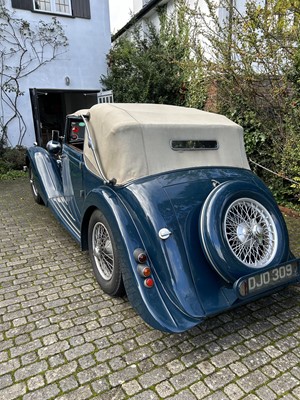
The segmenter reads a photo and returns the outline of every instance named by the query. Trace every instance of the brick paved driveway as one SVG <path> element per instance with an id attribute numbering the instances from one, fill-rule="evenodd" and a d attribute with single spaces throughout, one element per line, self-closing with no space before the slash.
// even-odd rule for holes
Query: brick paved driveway
<path id="1" fill-rule="evenodd" d="M 270 400 L 280 398 L 288 400 L 300 398 L 300 288 L 293 287 L 267 298 L 214 318 L 184 334 L 170 335 L 151 329 L 138 317 L 125 299 L 112 299 L 102 293 L 93 278 L 87 254 L 81 253 L 78 246 L 57 222 L 47 208 L 34 204 L 26 179 L 22 179 L 12 182 L 0 182 L 0 358 L 0 399 L 46 400 L 51 399 L 143 399 L 176 399 L 180 400 L 197 399 L 263 399 Z M 300 220 L 291 219 L 293 246 L 299 244 Z"/>

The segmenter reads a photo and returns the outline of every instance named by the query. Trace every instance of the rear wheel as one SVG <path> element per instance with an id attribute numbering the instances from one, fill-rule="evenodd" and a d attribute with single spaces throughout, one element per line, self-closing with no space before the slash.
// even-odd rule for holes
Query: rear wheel
<path id="1" fill-rule="evenodd" d="M 34 199 L 36 203 L 41 205 L 44 204 L 44 203 L 40 195 L 36 185 L 35 178 L 33 171 L 31 166 L 30 165 L 28 170 L 29 172 L 29 177 L 32 194 Z"/>
<path id="2" fill-rule="evenodd" d="M 89 246 L 89 252 L 92 263 L 94 274 L 100 286 L 104 292 L 112 296 L 121 296 L 125 294 L 125 292 L 122 277 L 121 267 L 123 251 L 122 245 L 118 233 L 114 232 L 107 219 L 98 209 L 92 215 L 89 224 L 88 236 Z"/>

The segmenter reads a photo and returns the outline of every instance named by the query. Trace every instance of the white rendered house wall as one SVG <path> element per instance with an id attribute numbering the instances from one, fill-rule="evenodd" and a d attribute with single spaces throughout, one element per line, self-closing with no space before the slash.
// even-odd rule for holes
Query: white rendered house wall
<path id="1" fill-rule="evenodd" d="M 20 89 L 25 94 L 19 98 L 19 110 L 24 119 L 27 130 L 21 145 L 27 146 L 31 146 L 35 140 L 35 134 L 29 89 L 32 88 L 54 89 L 67 91 L 68 90 L 101 90 L 99 80 L 101 75 L 107 72 L 106 56 L 109 51 L 111 44 L 109 14 L 108 0 L 90 0 L 91 19 L 64 17 L 56 14 L 56 17 L 62 25 L 68 40 L 69 44 L 56 59 L 19 81 Z M 8 8 L 15 13 L 16 17 L 26 20 L 34 26 L 40 20 L 47 22 L 51 22 L 53 15 L 26 10 L 14 9 L 8 4 Z M 8 145 L 14 147 L 19 141 L 20 131 L 16 117 L 8 127 Z M 6 107 L 3 112 L 9 117 L 10 110 Z"/>

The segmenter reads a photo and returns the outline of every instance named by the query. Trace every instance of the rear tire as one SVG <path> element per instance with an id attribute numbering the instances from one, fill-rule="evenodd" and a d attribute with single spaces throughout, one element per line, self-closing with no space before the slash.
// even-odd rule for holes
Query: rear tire
<path id="1" fill-rule="evenodd" d="M 89 253 L 91 260 L 94 274 L 99 284 L 103 291 L 111 296 L 119 297 L 124 295 L 125 291 L 122 278 L 122 263 L 124 259 L 123 254 L 124 254 L 123 247 L 119 233 L 115 231 L 104 214 L 100 210 L 96 210 L 92 215 L 89 223 L 88 234 L 88 239 Z"/>

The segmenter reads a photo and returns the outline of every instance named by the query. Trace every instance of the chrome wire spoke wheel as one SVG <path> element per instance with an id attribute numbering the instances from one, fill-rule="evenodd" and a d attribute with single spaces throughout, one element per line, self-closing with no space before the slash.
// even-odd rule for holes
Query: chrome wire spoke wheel
<path id="1" fill-rule="evenodd" d="M 34 175 L 32 169 L 30 169 L 30 183 L 34 196 L 38 196 L 38 192 L 36 187 L 34 179 Z"/>
<path id="2" fill-rule="evenodd" d="M 40 194 L 38 190 L 38 186 L 36 184 L 36 179 L 32 169 L 31 165 L 29 165 L 28 168 L 30 185 L 33 196 L 34 199 L 36 203 L 41 205 L 44 204 L 44 203 Z"/>
<path id="3" fill-rule="evenodd" d="M 228 208 L 225 215 L 224 224 L 224 231 L 226 239 L 230 249 L 237 259 L 244 264 L 250 267 L 256 268 L 260 268 L 268 265 L 274 257 L 278 247 L 278 240 L 277 231 L 273 219 L 267 209 L 254 199 L 248 198 L 242 198 L 233 202 Z"/>
<path id="4" fill-rule="evenodd" d="M 125 292 L 122 276 L 121 267 L 125 264 L 122 264 L 125 252 L 121 240 L 121 236 L 118 230 L 115 229 L 113 216 L 107 210 L 107 215 L 97 209 L 92 214 L 89 221 L 88 232 L 88 240 L 89 254 L 92 262 L 92 266 L 95 277 L 101 288 L 106 294 L 113 296 L 122 296 Z"/>
<path id="5" fill-rule="evenodd" d="M 92 241 L 93 255 L 96 266 L 102 278 L 107 281 L 111 279 L 113 275 L 114 267 L 114 257 L 111 239 L 108 231 L 104 224 L 98 221 L 94 226 L 92 234 Z"/>

